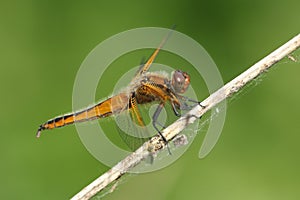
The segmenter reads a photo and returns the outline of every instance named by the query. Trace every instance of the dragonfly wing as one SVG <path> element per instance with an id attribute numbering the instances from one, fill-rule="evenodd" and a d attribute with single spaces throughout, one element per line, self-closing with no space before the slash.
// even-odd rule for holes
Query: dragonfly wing
<path id="1" fill-rule="evenodd" d="M 121 112 L 123 113 L 115 117 L 118 125 L 118 130 L 120 134 L 120 136 L 127 145 L 131 150 L 135 150 L 151 137 L 150 133 L 146 127 L 143 119 L 137 104 L 136 99 L 133 94 L 130 98 L 129 101 L 129 109 L 125 112 Z"/>
<path id="2" fill-rule="evenodd" d="M 153 53 L 150 57 L 146 62 L 147 63 L 142 64 L 139 69 L 136 73 L 135 77 L 137 77 L 148 71 L 151 65 L 157 56 L 159 52 L 163 46 L 166 42 L 167 40 L 171 35 L 172 31 L 170 31 L 167 36 L 163 39 L 158 47 Z"/>

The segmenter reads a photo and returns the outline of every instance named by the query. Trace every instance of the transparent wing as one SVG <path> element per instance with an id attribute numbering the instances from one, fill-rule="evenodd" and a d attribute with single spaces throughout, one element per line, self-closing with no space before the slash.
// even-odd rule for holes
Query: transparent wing
<path id="1" fill-rule="evenodd" d="M 129 109 L 116 116 L 117 129 L 122 139 L 130 149 L 134 151 L 135 150 L 151 137 L 151 135 L 145 124 L 137 104 L 136 99 L 133 95 L 129 100 Z"/>
<path id="2" fill-rule="evenodd" d="M 135 77 L 137 77 L 148 71 L 151 65 L 157 56 L 159 52 L 163 46 L 166 42 L 167 40 L 171 35 L 172 31 L 170 31 L 167 36 L 163 39 L 158 47 L 153 53 L 150 57 L 146 62 L 147 63 L 142 64 L 137 72 L 136 71 Z"/>

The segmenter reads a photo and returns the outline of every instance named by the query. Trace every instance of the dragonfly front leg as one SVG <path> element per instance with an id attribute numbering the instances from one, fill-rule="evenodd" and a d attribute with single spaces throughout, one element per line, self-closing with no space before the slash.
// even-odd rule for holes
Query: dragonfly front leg
<path id="1" fill-rule="evenodd" d="M 179 95 L 178 94 L 178 98 L 184 103 L 181 105 L 181 109 L 184 110 L 189 110 L 193 108 L 194 106 L 198 105 L 202 107 L 203 109 L 207 106 L 202 105 L 200 101 L 195 100 L 185 96 Z M 185 102 L 190 102 L 194 103 L 193 105 L 189 105 Z"/>

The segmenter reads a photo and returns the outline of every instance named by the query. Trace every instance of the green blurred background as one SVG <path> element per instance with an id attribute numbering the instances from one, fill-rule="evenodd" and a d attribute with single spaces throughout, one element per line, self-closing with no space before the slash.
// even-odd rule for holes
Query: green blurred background
<path id="1" fill-rule="evenodd" d="M 34 135 L 39 124 L 56 115 L 71 111 L 72 107 L 72 92 L 75 76 L 83 60 L 92 49 L 103 40 L 122 31 L 134 28 L 151 26 L 169 28 L 176 23 L 177 30 L 193 38 L 205 47 L 218 66 L 225 82 L 229 81 L 248 67 L 299 32 L 300 4 L 299 0 L 275 1 L 235 1 L 231 0 L 223 1 L 76 1 L 2 1 L 0 3 L 0 47 L 1 124 L 0 157 L 1 199 L 67 199 L 108 169 L 91 156 L 82 144 L 73 126 L 49 132 L 37 140 Z M 299 101 L 300 97 L 299 84 L 300 64 L 284 59 L 262 79 L 261 83 L 239 96 L 230 104 L 223 132 L 220 139 L 211 154 L 203 160 L 198 160 L 198 153 L 204 134 L 198 136 L 190 149 L 174 164 L 162 170 L 151 173 L 128 177 L 112 194 L 106 195 L 105 199 L 242 199 L 300 199 L 300 145 Z M 135 63 L 139 63 L 141 58 L 136 56 Z M 294 55 L 300 59 L 300 51 Z M 111 93 L 104 89 L 106 96 Z"/>

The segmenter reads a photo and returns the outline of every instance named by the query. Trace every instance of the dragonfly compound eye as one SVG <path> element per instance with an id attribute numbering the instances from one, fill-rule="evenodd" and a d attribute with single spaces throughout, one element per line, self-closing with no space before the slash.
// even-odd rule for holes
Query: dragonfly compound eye
<path id="1" fill-rule="evenodd" d="M 190 83 L 190 77 L 187 73 L 180 70 L 177 70 L 173 72 L 172 79 L 172 83 L 173 89 L 174 89 L 176 93 L 184 93 L 187 89 Z"/>

